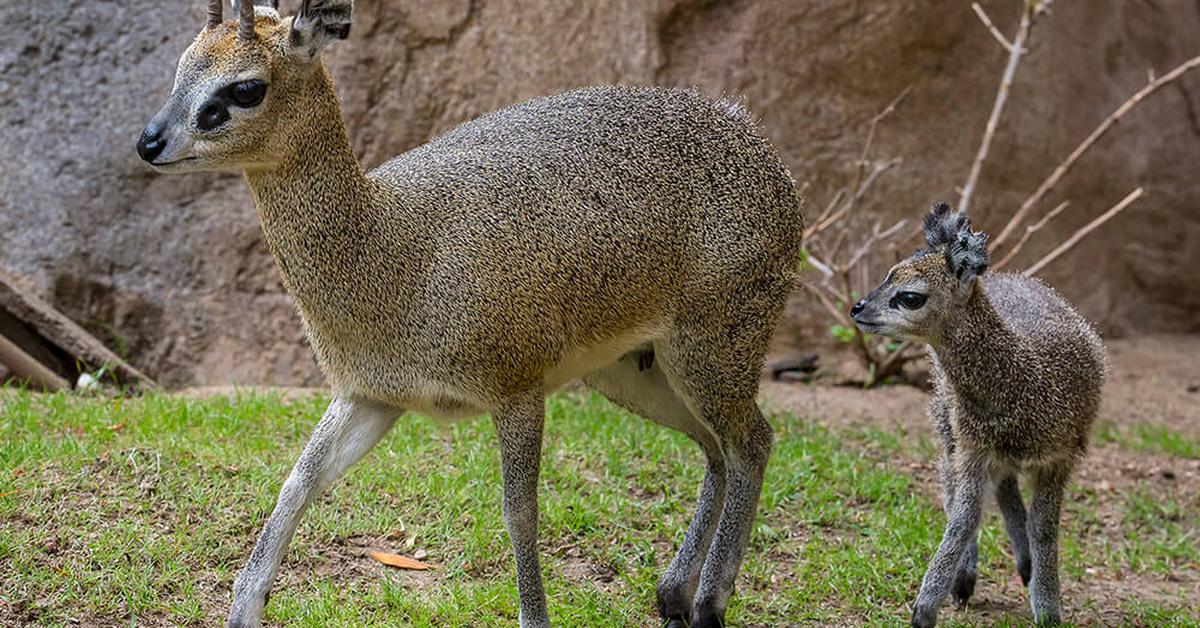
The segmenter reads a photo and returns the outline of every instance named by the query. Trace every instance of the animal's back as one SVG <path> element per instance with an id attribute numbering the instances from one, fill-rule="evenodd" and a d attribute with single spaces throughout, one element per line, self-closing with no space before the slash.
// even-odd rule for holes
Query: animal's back
<path id="1" fill-rule="evenodd" d="M 584 88 L 519 104 L 475 119 L 380 166 L 368 175 L 421 217 L 396 224 L 422 224 L 423 234 L 391 234 L 397 242 L 407 239 L 410 247 L 395 254 L 420 260 L 425 278 L 407 319 L 409 328 L 395 330 L 406 346 L 392 351 L 447 380 L 502 376 L 508 380 L 479 382 L 475 389 L 518 388 L 544 377 L 552 385 L 614 358 L 666 330 L 680 313 L 749 297 L 781 302 L 790 288 L 803 225 L 800 204 L 788 169 L 741 109 L 691 91 L 625 87 Z M 774 325 L 773 312 L 764 311 L 764 325 Z"/>
<path id="2" fill-rule="evenodd" d="M 1051 287 L 1036 279 L 1010 273 L 998 273 L 985 276 L 983 284 L 986 294 L 993 307 L 1007 325 L 1028 342 L 1027 350 L 1038 355 L 1049 369 L 1078 371 L 1084 379 L 1101 379 L 1105 370 L 1105 353 L 1099 336 L 1090 323 L 1069 303 Z"/>
<path id="3" fill-rule="evenodd" d="M 474 119 L 382 165 L 370 174 L 378 180 L 421 193 L 449 227 L 488 221 L 501 228 L 506 220 L 537 229 L 576 251 L 586 238 L 607 237 L 631 260 L 645 257 L 627 249 L 641 244 L 649 256 L 657 250 L 674 255 L 690 248 L 686 262 L 707 273 L 742 272 L 749 255 L 796 259 L 802 222 L 800 206 L 789 171 L 743 109 L 723 101 L 713 101 L 692 90 L 610 86 L 585 88 L 524 102 Z"/>

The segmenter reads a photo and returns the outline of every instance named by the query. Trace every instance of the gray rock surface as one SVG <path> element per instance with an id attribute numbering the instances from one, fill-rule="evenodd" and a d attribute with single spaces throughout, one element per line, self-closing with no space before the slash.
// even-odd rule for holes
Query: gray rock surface
<path id="1" fill-rule="evenodd" d="M 954 200 L 974 154 L 1005 56 L 965 3 L 955 0 L 820 2 L 816 0 L 599 2 L 446 0 L 425 2 L 359 1 L 352 37 L 329 54 L 354 146 L 369 167 L 473 116 L 516 101 L 590 83 L 694 85 L 744 96 L 801 181 L 810 181 L 814 206 L 848 179 L 866 120 L 910 83 L 915 89 L 877 138 L 880 153 L 905 158 L 863 208 L 885 220 L 918 215 L 935 199 Z M 40 293 L 163 384 L 317 384 L 320 378 L 263 241 L 247 189 L 237 174 L 157 176 L 140 165 L 132 145 L 170 87 L 176 59 L 203 23 L 203 2 L 50 0 L 0 3 L 0 267 L 25 277 Z M 1046 209 L 1069 197 L 1073 206 L 1022 255 L 1026 264 L 1141 183 L 1148 197 L 1048 269 L 1044 276 L 1110 334 L 1200 331 L 1200 176 L 1200 75 L 1164 90 L 1124 120 L 1048 199 Z M 1200 5 L 1185 0 L 1056 2 L 1053 17 L 1038 24 L 977 194 L 976 224 L 993 229 L 1096 124 L 1146 81 L 1148 68 L 1161 73 L 1200 50 Z M 795 343 L 813 319 L 800 300 L 781 331 L 780 344 Z M 982 3 L 1004 31 L 1011 32 L 1019 9 L 1016 0 Z"/>

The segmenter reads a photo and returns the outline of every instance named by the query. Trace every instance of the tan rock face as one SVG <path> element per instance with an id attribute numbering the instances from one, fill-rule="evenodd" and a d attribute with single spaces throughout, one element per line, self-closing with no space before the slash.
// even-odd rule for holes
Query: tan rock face
<path id="1" fill-rule="evenodd" d="M 865 2 L 672 0 L 595 2 L 447 0 L 421 3 L 360 1 L 351 38 L 329 54 L 353 143 L 366 165 L 373 166 L 456 124 L 508 103 L 581 85 L 600 83 L 699 85 L 713 92 L 742 93 L 788 161 L 797 180 L 810 182 L 814 206 L 847 180 L 867 119 L 910 83 L 915 90 L 878 135 L 878 154 L 904 157 L 863 208 L 885 221 L 919 214 L 935 199 L 955 200 L 991 104 L 1004 55 L 963 1 Z M 0 205 L 0 266 L 34 280 L 41 293 L 162 382 L 177 384 L 315 384 L 321 380 L 268 253 L 245 185 L 236 174 L 159 176 L 142 167 L 133 149 L 137 135 L 170 89 L 176 59 L 203 23 L 203 2 L 54 0 L 0 5 Z M 1200 330 L 1200 176 L 1200 74 L 1163 91 L 1128 117 L 1073 171 L 1046 207 L 1070 197 L 1073 206 L 1022 255 L 1026 264 L 1139 184 L 1147 185 L 1148 197 L 1048 269 L 1044 275 L 1110 334 Z M 1184 0 L 1144 3 L 1099 0 L 1056 4 L 1053 17 L 1037 25 L 973 209 L 977 224 L 992 230 L 1090 130 L 1146 80 L 1148 68 L 1162 73 L 1193 53 L 1200 38 L 1200 6 Z M 984 6 L 1006 32 L 1014 25 L 1019 3 L 991 1 Z M 813 318 L 801 305 L 790 315 L 779 341 L 792 343 Z"/>

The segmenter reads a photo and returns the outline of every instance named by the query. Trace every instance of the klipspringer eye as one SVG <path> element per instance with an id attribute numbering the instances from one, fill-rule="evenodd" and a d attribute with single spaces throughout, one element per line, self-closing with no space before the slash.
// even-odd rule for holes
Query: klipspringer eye
<path id="1" fill-rule="evenodd" d="M 908 291 L 897 294 L 893 302 L 906 309 L 913 310 L 919 309 L 927 302 L 927 295 Z"/>
<path id="2" fill-rule="evenodd" d="M 228 88 L 229 92 L 229 97 L 233 104 L 239 107 L 244 108 L 254 107 L 261 103 L 265 96 L 267 88 L 267 83 L 261 80 L 255 79 L 234 83 Z"/>

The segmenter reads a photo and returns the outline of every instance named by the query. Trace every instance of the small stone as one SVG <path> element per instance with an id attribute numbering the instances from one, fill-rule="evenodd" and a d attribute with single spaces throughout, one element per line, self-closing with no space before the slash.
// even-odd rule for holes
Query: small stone
<path id="1" fill-rule="evenodd" d="M 417 549 L 413 554 L 413 558 L 417 560 L 423 560 L 428 557 L 428 552 L 423 549 Z"/>

